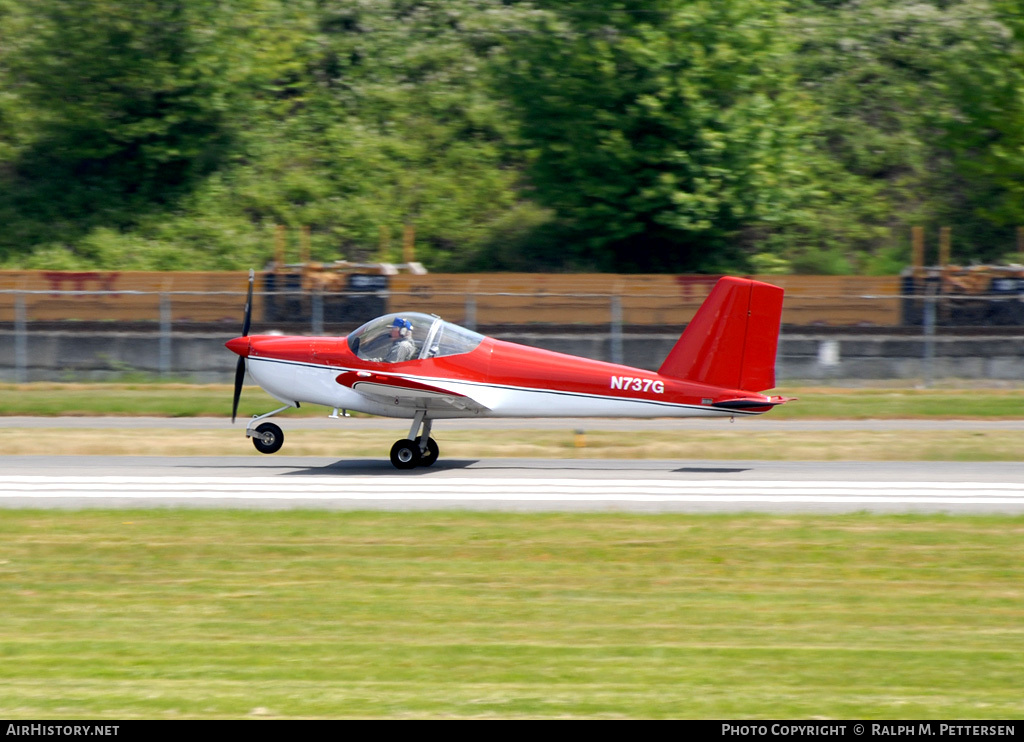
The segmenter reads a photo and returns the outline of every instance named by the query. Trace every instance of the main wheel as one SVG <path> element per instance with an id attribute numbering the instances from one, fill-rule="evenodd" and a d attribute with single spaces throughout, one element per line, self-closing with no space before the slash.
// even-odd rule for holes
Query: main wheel
<path id="1" fill-rule="evenodd" d="M 428 438 L 427 443 L 427 452 L 423 454 L 419 460 L 418 466 L 428 467 L 435 463 L 439 455 L 439 446 L 433 438 Z M 415 443 L 418 450 L 422 440 L 422 435 L 416 438 Z"/>
<path id="2" fill-rule="evenodd" d="M 421 463 L 419 444 L 415 441 L 407 439 L 403 439 L 395 442 L 391 449 L 390 458 L 393 465 L 398 469 L 406 470 L 415 468 Z"/>
<path id="3" fill-rule="evenodd" d="M 275 424 L 267 422 L 260 425 L 255 429 L 256 434 L 252 438 L 255 448 L 260 452 L 266 454 L 271 454 L 276 452 L 282 447 L 284 439 L 283 432 L 280 427 Z"/>

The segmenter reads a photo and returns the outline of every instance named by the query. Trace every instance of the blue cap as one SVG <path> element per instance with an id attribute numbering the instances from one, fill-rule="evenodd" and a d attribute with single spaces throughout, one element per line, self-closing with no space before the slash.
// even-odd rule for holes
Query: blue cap
<path id="1" fill-rule="evenodd" d="M 398 317 L 393 320 L 392 326 L 407 329 L 412 331 L 412 324 L 408 320 Z"/>

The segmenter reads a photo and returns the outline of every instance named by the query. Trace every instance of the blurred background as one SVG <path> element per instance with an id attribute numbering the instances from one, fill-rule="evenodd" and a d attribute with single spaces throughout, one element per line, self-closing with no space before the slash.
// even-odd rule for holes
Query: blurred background
<path id="1" fill-rule="evenodd" d="M 685 0 L 148 0 L 0 0 L 0 267 L 10 269 L 214 271 L 266 266 L 274 257 L 277 228 L 284 227 L 296 247 L 303 229 L 311 261 L 404 262 L 408 247 L 428 272 L 508 271 L 895 275 L 912 262 L 914 226 L 927 235 L 924 263 L 936 263 L 940 229 L 947 227 L 955 264 L 1014 262 L 1019 257 L 1024 213 L 1024 18 L 1021 0 L 718 0 L 712 3 Z"/>
<path id="2" fill-rule="evenodd" d="M 780 379 L 968 378 L 1015 379 L 1024 351 L 1024 102 L 1024 0 L 715 0 L 231 0 L 0 0 L 0 337 L 0 380 L 107 379 L 139 367 L 158 375 L 220 380 L 227 372 L 200 359 L 221 356 L 221 336 L 238 332 L 248 268 L 256 268 L 256 331 L 343 335 L 372 316 L 413 306 L 490 334 L 603 359 L 655 367 L 720 273 L 750 274 L 786 288 Z M 115 349 L 111 330 L 160 336 L 160 356 Z M 879 329 L 904 340 L 859 346 L 847 335 Z"/>

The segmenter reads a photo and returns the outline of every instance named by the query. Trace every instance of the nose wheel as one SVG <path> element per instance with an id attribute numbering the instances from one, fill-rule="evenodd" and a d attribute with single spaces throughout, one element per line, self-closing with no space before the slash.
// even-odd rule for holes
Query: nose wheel
<path id="1" fill-rule="evenodd" d="M 261 424 L 256 428 L 252 437 L 255 448 L 260 452 L 266 454 L 272 454 L 278 451 L 282 447 L 284 440 L 284 434 L 280 427 L 273 423 L 266 422 Z"/>
<path id="2" fill-rule="evenodd" d="M 280 427 L 273 423 L 263 422 L 268 418 L 294 406 L 298 406 L 297 402 L 293 405 L 287 405 L 278 409 L 262 415 L 254 416 L 247 426 L 246 431 L 246 437 L 251 438 L 257 450 L 265 454 L 272 454 L 281 449 L 284 441 L 284 434 Z"/>

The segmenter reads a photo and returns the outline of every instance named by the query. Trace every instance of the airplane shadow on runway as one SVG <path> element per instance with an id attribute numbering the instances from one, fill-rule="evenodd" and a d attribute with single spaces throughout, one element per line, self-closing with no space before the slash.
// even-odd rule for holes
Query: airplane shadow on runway
<path id="1" fill-rule="evenodd" d="M 266 462 L 266 466 L 248 464 L 235 466 L 223 464 L 207 467 L 191 465 L 191 468 L 211 468 L 220 469 L 241 468 L 252 474 L 256 470 L 265 468 L 268 474 L 284 476 L 422 476 L 456 470 L 463 470 L 482 464 L 480 459 L 448 459 L 439 461 L 429 468 L 419 468 L 403 471 L 396 470 L 388 460 L 364 459 L 344 459 L 320 466 Z M 576 461 L 562 460 L 551 460 L 543 462 L 548 466 L 538 466 L 534 464 L 516 465 L 505 459 L 499 463 L 485 464 L 477 469 L 481 472 L 510 471 L 551 472 L 564 471 L 593 471 L 597 469 L 612 472 L 628 469 L 632 471 L 634 462 L 603 462 L 599 460 Z M 691 466 L 661 470 L 666 473 L 691 474 L 738 474 L 751 471 L 750 467 L 721 467 Z"/>
<path id="2" fill-rule="evenodd" d="M 207 466 L 191 464 L 186 468 L 197 469 L 214 469 L 218 470 L 239 469 L 251 474 L 256 473 L 262 468 L 270 475 L 290 476 L 295 475 L 407 475 L 421 475 L 433 472 L 467 468 L 479 462 L 475 460 L 449 460 L 439 462 L 427 469 L 415 469 L 401 472 L 396 470 L 388 460 L 355 459 L 353 460 L 342 460 L 319 466 L 306 466 L 268 461 L 264 465 L 247 463 L 238 465 L 220 464 Z"/>
<path id="3" fill-rule="evenodd" d="M 480 460 L 450 460 L 440 461 L 428 468 L 419 468 L 399 472 L 388 461 L 340 460 L 329 465 L 295 470 L 281 473 L 284 475 L 339 475 L 422 476 L 446 471 L 466 469 L 479 464 Z M 751 470 L 747 468 L 723 467 L 684 467 L 671 470 L 672 473 L 693 474 L 738 474 Z M 539 471 L 535 466 L 514 466 L 507 463 L 499 466 L 491 465 L 480 467 L 480 472 L 519 470 Z M 551 471 L 594 470 L 593 463 L 572 465 L 566 462 L 563 466 L 560 461 L 558 466 L 546 470 Z M 609 467 L 605 470 L 613 471 L 619 467 Z"/>
<path id="4" fill-rule="evenodd" d="M 428 468 L 419 468 L 402 471 L 396 470 L 389 461 L 359 460 L 340 460 L 331 464 L 290 471 L 281 473 L 285 476 L 300 475 L 300 476 L 319 475 L 337 476 L 341 475 L 382 476 L 420 476 L 435 472 L 467 468 L 479 462 L 475 460 L 450 460 L 440 461 Z"/>

